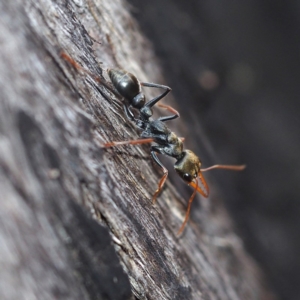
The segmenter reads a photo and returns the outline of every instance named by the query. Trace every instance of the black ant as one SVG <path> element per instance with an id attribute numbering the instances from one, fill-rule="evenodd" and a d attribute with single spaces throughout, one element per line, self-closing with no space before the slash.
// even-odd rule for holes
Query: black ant
<path id="1" fill-rule="evenodd" d="M 158 105 L 174 113 L 170 116 L 161 117 L 157 119 L 152 119 L 152 107 L 170 92 L 172 88 L 162 85 L 153 83 L 139 82 L 137 78 L 132 74 L 120 69 L 109 69 L 108 73 L 114 87 L 121 96 L 125 98 L 124 108 L 128 119 L 135 122 L 136 126 L 142 130 L 140 137 L 142 139 L 134 140 L 104 143 L 103 147 L 111 147 L 129 144 L 134 145 L 154 142 L 155 144 L 151 146 L 151 156 L 156 163 L 163 171 L 163 175 L 159 182 L 158 187 L 153 196 L 153 203 L 155 203 L 157 197 L 163 187 L 168 175 L 168 170 L 163 166 L 156 153 L 167 155 L 176 159 L 174 167 L 179 176 L 189 185 L 195 189 L 189 200 L 185 218 L 177 234 L 181 234 L 188 220 L 192 202 L 197 192 L 207 198 L 209 193 L 209 188 L 202 174 L 204 172 L 213 169 L 224 169 L 236 171 L 240 171 L 244 169 L 246 165 L 215 165 L 205 169 L 201 169 L 201 162 L 197 155 L 190 150 L 183 150 L 183 139 L 179 137 L 166 126 L 165 122 L 179 117 L 179 113 L 170 106 L 159 104 Z M 144 95 L 141 91 L 141 86 L 160 88 L 165 89 L 165 92 L 158 96 L 147 102 Z M 104 83 L 99 78 L 82 68 L 71 58 L 67 54 L 62 53 L 62 57 L 78 69 L 82 70 L 90 75 L 98 81 Z M 139 115 L 137 119 L 129 107 L 132 107 L 139 110 Z M 199 186 L 198 177 L 204 188 Z"/>

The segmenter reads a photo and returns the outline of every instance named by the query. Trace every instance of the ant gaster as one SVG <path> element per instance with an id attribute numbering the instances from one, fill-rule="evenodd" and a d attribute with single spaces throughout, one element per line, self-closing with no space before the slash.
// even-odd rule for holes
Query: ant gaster
<path id="1" fill-rule="evenodd" d="M 153 83 L 144 82 L 140 82 L 133 74 L 121 69 L 108 69 L 108 74 L 114 87 L 121 96 L 125 99 L 124 108 L 126 114 L 129 119 L 137 123 L 138 127 L 142 128 L 142 125 L 137 121 L 141 120 L 142 122 L 148 120 L 153 114 L 152 108 L 155 104 L 172 112 L 174 115 L 165 119 L 165 121 L 173 119 L 179 117 L 179 113 L 174 109 L 170 106 L 159 103 L 158 102 L 168 94 L 171 90 L 171 88 L 167 86 Z M 165 91 L 162 94 L 154 98 L 146 103 L 146 98 L 141 89 L 141 86 L 165 89 Z M 139 119 L 135 119 L 134 115 L 130 108 L 132 107 L 139 110 L 140 114 Z"/>
<path id="2" fill-rule="evenodd" d="M 213 169 L 224 169 L 236 171 L 240 171 L 244 169 L 246 165 L 215 165 L 205 169 L 201 169 L 201 162 L 197 155 L 190 150 L 183 150 L 183 139 L 179 137 L 166 126 L 165 122 L 179 117 L 179 113 L 171 107 L 163 104 L 157 103 L 171 91 L 170 87 L 154 83 L 140 82 L 133 74 L 121 69 L 109 69 L 108 74 L 114 87 L 121 96 L 125 98 L 124 109 L 127 116 L 131 121 L 135 122 L 136 126 L 142 130 L 140 137 L 142 139 L 117 142 L 104 143 L 104 147 L 110 147 L 129 144 L 134 145 L 154 142 L 155 144 L 151 146 L 151 155 L 156 164 L 163 170 L 163 175 L 153 196 L 153 203 L 155 203 L 157 197 L 163 187 L 168 175 L 168 171 L 163 165 L 159 159 L 157 153 L 172 157 L 176 159 L 174 167 L 179 176 L 189 185 L 195 189 L 189 200 L 185 218 L 177 234 L 181 234 L 188 220 L 192 203 L 197 191 L 203 196 L 208 198 L 209 190 L 207 183 L 201 173 Z M 145 96 L 141 90 L 141 86 L 159 88 L 166 90 L 162 94 L 146 102 Z M 155 104 L 168 110 L 174 114 L 170 116 L 161 117 L 157 119 L 152 119 L 152 108 Z M 61 56 L 76 68 L 82 70 L 93 77 L 97 81 L 103 83 L 101 79 L 81 67 L 71 58 L 66 54 L 62 52 Z M 139 116 L 136 118 L 130 107 L 139 110 Z M 203 187 L 199 186 L 199 179 Z"/>

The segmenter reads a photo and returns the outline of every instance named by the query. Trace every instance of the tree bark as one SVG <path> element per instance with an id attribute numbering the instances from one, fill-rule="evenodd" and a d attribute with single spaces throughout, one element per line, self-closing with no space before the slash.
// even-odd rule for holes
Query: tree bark
<path id="1" fill-rule="evenodd" d="M 139 32 L 138 27 L 128 12 L 128 8 L 123 1 L 61 1 L 41 0 L 25 1 L 1 1 L 0 20 L 1 59 L 0 76 L 1 93 L 0 182 L 1 188 L 0 225 L 0 299 L 129 299 L 133 297 L 140 299 L 271 299 L 263 285 L 260 271 L 244 251 L 242 244 L 232 231 L 230 221 L 220 202 L 215 200 L 215 208 L 205 199 L 194 213 L 182 237 L 176 234 L 184 218 L 186 202 L 169 181 L 159 197 L 157 206 L 150 203 L 161 174 L 151 163 L 148 146 L 126 146 L 108 149 L 100 148 L 105 141 L 137 139 L 140 133 L 126 118 L 117 98 L 105 87 L 83 72 L 75 69 L 60 56 L 61 51 L 67 53 L 84 68 L 107 81 L 106 67 L 116 66 L 129 70 L 143 81 L 163 82 L 162 77 L 150 45 Z M 175 121 L 174 126 L 181 137 L 184 121 Z M 147 96 L 153 96 L 155 91 L 147 91 Z"/>

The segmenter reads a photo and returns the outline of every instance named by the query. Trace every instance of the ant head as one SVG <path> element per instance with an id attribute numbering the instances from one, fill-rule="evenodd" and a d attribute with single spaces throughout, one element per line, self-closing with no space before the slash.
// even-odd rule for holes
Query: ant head
<path id="1" fill-rule="evenodd" d="M 204 178 L 201 171 L 201 163 L 200 159 L 196 156 L 196 154 L 189 150 L 185 150 L 184 152 L 183 150 L 183 156 L 176 162 L 174 167 L 176 171 L 183 180 L 197 191 L 204 197 L 208 197 L 209 191 L 209 189 L 205 179 Z M 199 186 L 198 183 L 197 179 L 198 177 L 203 187 Z"/>
<path id="2" fill-rule="evenodd" d="M 177 160 L 177 161 L 174 166 L 174 167 L 176 171 L 182 179 L 188 183 L 190 183 L 195 180 L 198 176 L 201 167 L 201 163 L 198 157 L 193 152 L 189 150 L 186 150 L 181 153 L 183 154 L 181 158 Z"/>
<path id="3" fill-rule="evenodd" d="M 146 101 L 145 96 L 144 94 L 140 92 L 141 93 L 139 93 L 132 99 L 132 103 L 131 103 L 134 108 L 140 109 L 144 106 Z"/>

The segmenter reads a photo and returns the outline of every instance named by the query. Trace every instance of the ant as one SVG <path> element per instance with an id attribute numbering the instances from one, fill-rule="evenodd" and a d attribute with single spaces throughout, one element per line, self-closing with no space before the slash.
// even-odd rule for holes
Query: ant
<path id="1" fill-rule="evenodd" d="M 214 165 L 208 168 L 201 169 L 201 162 L 198 156 L 190 150 L 183 150 L 183 138 L 179 137 L 166 126 L 165 122 L 178 118 L 180 114 L 170 106 L 157 103 L 171 91 L 170 87 L 154 83 L 140 82 L 133 74 L 121 69 L 108 69 L 108 74 L 111 80 L 113 86 L 117 93 L 109 88 L 115 95 L 119 95 L 125 98 L 124 109 L 128 119 L 135 122 L 136 126 L 142 131 L 140 135 L 141 139 L 106 143 L 102 146 L 105 148 L 129 144 L 134 145 L 154 142 L 150 150 L 151 155 L 156 164 L 162 169 L 163 175 L 159 182 L 158 187 L 153 196 L 152 200 L 154 204 L 158 195 L 162 189 L 168 176 L 168 170 L 163 166 L 156 153 L 172 157 L 176 159 L 174 166 L 175 170 L 182 179 L 190 186 L 195 189 L 189 200 L 185 218 L 178 232 L 178 236 L 182 233 L 188 220 L 192 203 L 197 192 L 206 198 L 209 196 L 209 189 L 205 179 L 201 173 L 214 169 L 225 169 L 235 171 L 240 171 L 245 169 L 246 165 Z M 147 102 L 145 96 L 141 90 L 141 86 L 159 88 L 165 89 L 163 93 Z M 167 109 L 174 114 L 156 119 L 152 118 L 153 113 L 152 108 L 156 103 L 159 106 Z M 81 70 L 90 75 L 97 81 L 103 83 L 101 79 L 81 67 L 71 58 L 64 52 L 60 55 L 77 69 Z M 136 118 L 130 107 L 139 110 L 139 116 Z M 199 179 L 203 187 L 199 186 Z M 109 87 L 105 83 L 104 86 Z"/>

